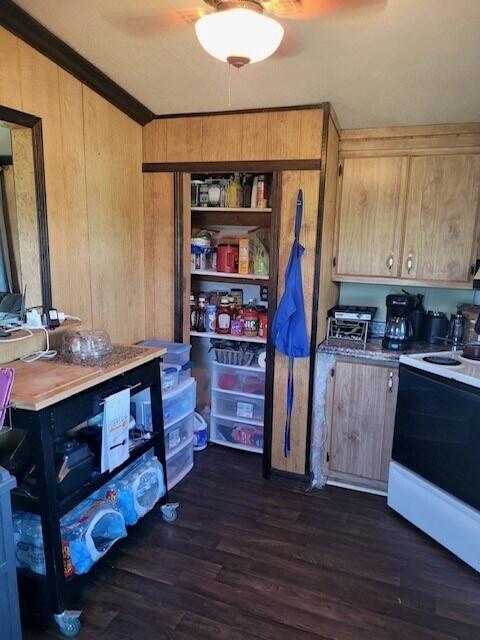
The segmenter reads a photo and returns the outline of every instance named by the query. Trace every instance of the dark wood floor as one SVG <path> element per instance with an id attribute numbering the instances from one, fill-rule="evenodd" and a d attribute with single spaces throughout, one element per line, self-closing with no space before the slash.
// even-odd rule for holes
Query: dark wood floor
<path id="1" fill-rule="evenodd" d="M 81 640 L 191 640 L 248 640 L 321 640 L 480 640 L 480 576 L 388 509 L 383 498 L 330 487 L 308 494 L 279 487 L 261 479 L 261 459 L 254 455 L 214 447 L 197 455 L 195 469 L 170 496 L 181 503 L 181 513 L 176 525 L 164 525 L 157 510 L 144 518 L 95 569 L 78 605 L 83 608 Z M 53 627 L 45 634 L 25 632 L 24 640 L 57 637 Z"/>

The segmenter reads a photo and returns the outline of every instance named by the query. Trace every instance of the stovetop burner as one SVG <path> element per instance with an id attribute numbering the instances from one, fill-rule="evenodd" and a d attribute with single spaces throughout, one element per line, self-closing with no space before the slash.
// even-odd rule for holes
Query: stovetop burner
<path id="1" fill-rule="evenodd" d="M 445 366 L 460 366 L 462 363 L 457 359 L 445 356 L 426 356 L 422 359 L 426 362 L 433 364 Z"/>
<path id="2" fill-rule="evenodd" d="M 467 355 L 464 354 L 466 353 L 462 353 L 461 358 L 468 361 L 469 362 L 475 362 L 480 363 L 480 358 Z"/>

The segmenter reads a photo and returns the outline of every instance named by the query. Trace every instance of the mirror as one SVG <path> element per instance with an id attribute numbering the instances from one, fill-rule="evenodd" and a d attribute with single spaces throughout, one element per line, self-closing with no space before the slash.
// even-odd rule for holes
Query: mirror
<path id="1" fill-rule="evenodd" d="M 40 119 L 12 110 L 0 107 L 0 325 L 20 320 L 25 309 L 36 306 L 51 307 L 51 293 L 43 159 L 43 150 Z"/>

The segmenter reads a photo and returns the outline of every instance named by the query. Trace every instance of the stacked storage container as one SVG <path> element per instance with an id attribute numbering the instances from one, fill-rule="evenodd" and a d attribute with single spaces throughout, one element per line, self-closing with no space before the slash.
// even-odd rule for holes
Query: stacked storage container
<path id="1" fill-rule="evenodd" d="M 265 370 L 258 367 L 230 365 L 212 362 L 212 398 L 211 407 L 212 411 L 210 441 L 222 445 L 260 453 L 263 451 L 263 437 L 265 390 Z"/>
<path id="2" fill-rule="evenodd" d="M 141 342 L 141 346 L 148 346 L 166 348 L 167 352 L 163 358 L 162 370 L 163 406 L 168 490 L 173 488 L 177 484 L 192 470 L 194 462 L 193 456 L 194 436 L 194 414 L 196 403 L 196 381 L 191 376 L 191 370 L 190 353 L 191 345 L 153 340 Z M 174 369 L 178 370 L 175 376 Z"/>

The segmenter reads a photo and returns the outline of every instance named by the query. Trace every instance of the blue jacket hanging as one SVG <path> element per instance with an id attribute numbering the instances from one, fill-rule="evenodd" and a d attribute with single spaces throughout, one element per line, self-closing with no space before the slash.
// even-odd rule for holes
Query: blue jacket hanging
<path id="1" fill-rule="evenodd" d="M 309 340 L 306 328 L 305 310 L 302 279 L 301 262 L 305 249 L 299 242 L 303 211 L 303 192 L 299 189 L 297 198 L 295 222 L 295 236 L 284 278 L 284 292 L 276 311 L 272 325 L 272 339 L 277 350 L 289 357 L 289 362 L 287 392 L 287 411 L 284 436 L 284 456 L 288 456 L 290 449 L 290 439 L 291 419 L 294 402 L 294 379 L 293 374 L 294 358 L 309 356 Z"/>

